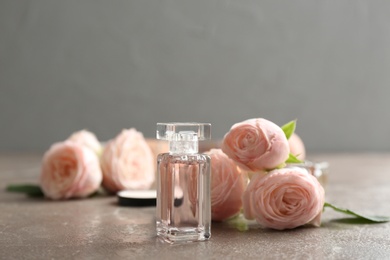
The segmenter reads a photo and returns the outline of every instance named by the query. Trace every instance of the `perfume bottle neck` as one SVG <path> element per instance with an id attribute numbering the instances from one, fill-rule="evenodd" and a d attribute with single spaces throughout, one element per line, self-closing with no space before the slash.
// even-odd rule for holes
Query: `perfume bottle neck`
<path id="1" fill-rule="evenodd" d="M 171 141 L 169 142 L 169 146 L 170 154 L 191 154 L 198 153 L 198 142 L 197 140 L 195 141 Z"/>

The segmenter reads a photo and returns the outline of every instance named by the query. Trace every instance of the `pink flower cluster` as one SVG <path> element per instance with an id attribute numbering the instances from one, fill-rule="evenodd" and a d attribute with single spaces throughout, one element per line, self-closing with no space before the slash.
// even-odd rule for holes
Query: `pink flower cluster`
<path id="1" fill-rule="evenodd" d="M 151 149 L 142 134 L 134 129 L 128 129 L 121 132 L 118 136 L 111 140 L 103 147 L 94 134 L 85 130 L 74 133 L 67 140 L 53 144 L 49 150 L 43 156 L 40 179 L 40 185 L 46 197 L 54 200 L 74 198 L 84 198 L 96 192 L 101 185 L 108 191 L 113 193 L 123 189 L 149 189 L 153 183 L 155 178 L 154 161 L 154 156 Z M 155 144 L 152 146 L 157 149 Z"/>
<path id="2" fill-rule="evenodd" d="M 300 167 L 290 168 L 279 168 L 285 166 L 285 162 L 291 151 L 302 160 L 305 155 L 304 144 L 296 134 L 291 135 L 292 141 L 287 140 L 286 136 L 282 129 L 272 122 L 262 118 L 257 118 L 244 121 L 233 125 L 223 140 L 221 149 L 210 151 L 211 161 L 211 187 L 212 220 L 217 221 L 225 220 L 238 214 L 242 209 L 246 219 L 254 219 L 263 227 L 281 230 L 294 228 L 305 224 L 320 225 L 322 208 L 324 204 L 324 190 L 318 180 L 305 169 Z M 246 175 L 252 176 L 248 185 Z"/>

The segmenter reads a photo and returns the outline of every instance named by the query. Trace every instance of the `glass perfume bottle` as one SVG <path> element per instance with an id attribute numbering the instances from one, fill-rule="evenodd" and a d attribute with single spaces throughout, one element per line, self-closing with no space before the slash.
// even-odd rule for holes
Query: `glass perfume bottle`
<path id="1" fill-rule="evenodd" d="M 169 141 L 169 153 L 158 154 L 157 163 L 157 193 L 156 224 L 157 236 L 169 243 L 202 241 L 210 239 L 211 234 L 210 177 L 210 156 L 203 154 L 198 154 L 198 141 L 203 140 L 210 139 L 211 135 L 210 131 L 211 125 L 202 123 L 157 123 L 157 139 L 165 140 Z"/>

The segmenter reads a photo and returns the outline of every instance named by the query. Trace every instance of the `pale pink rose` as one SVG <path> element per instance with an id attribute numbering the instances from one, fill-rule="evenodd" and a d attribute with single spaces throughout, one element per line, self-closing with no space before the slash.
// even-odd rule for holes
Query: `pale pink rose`
<path id="1" fill-rule="evenodd" d="M 100 168 L 99 159 L 93 151 L 77 143 L 69 141 L 62 142 L 53 144 L 49 150 L 43 155 L 40 183 L 42 189 L 46 197 L 53 199 L 84 198 L 93 193 L 99 188 L 102 181 L 102 173 Z"/>
<path id="2" fill-rule="evenodd" d="M 104 148 L 101 158 L 101 165 L 103 173 L 103 187 L 111 192 L 115 192 L 126 189 L 140 190 L 150 188 L 155 179 L 154 166 L 155 163 L 152 152 L 141 133 L 132 128 L 123 130 L 116 138 L 108 142 Z"/>
<path id="3" fill-rule="evenodd" d="M 228 133 L 224 137 L 222 147 L 222 151 L 228 155 L 232 159 L 241 167 L 245 170 L 252 171 L 260 171 L 273 169 L 285 162 L 289 155 L 289 147 L 287 139 L 282 129 L 272 122 L 262 118 L 250 119 L 233 125 Z"/>
<path id="4" fill-rule="evenodd" d="M 86 130 L 82 130 L 75 132 L 66 140 L 78 143 L 84 146 L 85 146 L 93 151 L 98 155 L 100 155 L 102 151 L 102 146 L 101 144 L 93 133 Z"/>
<path id="5" fill-rule="evenodd" d="M 239 213 L 242 207 L 242 202 L 241 198 L 247 185 L 247 179 L 246 172 L 244 172 L 225 154 L 219 149 L 213 149 L 206 153 L 211 157 L 211 212 L 213 221 L 223 221 Z"/>
<path id="6" fill-rule="evenodd" d="M 252 178 L 250 183 L 243 196 L 243 204 L 244 214 L 247 219 L 255 219 L 262 226 L 279 230 L 290 229 L 310 223 L 315 226 L 319 226 L 321 222 L 321 215 L 324 203 L 324 190 L 316 178 L 308 173 L 306 169 L 296 167 L 294 168 L 286 168 L 273 170 L 268 175 L 257 174 Z"/>
<path id="7" fill-rule="evenodd" d="M 290 153 L 297 157 L 300 160 L 305 160 L 306 153 L 304 144 L 301 138 L 295 133 L 293 133 L 288 140 L 289 145 L 290 149 Z"/>

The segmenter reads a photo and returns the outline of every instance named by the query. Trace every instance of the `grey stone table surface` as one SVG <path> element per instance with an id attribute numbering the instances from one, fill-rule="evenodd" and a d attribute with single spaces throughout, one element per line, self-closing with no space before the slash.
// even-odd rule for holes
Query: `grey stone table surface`
<path id="1" fill-rule="evenodd" d="M 0 156 L 0 259 L 390 259 L 390 223 L 376 224 L 348 224 L 342 221 L 345 216 L 331 210 L 326 210 L 323 215 L 322 227 L 318 228 L 303 227 L 288 231 L 264 230 L 253 224 L 247 232 L 241 232 L 223 223 L 213 223 L 211 241 L 174 245 L 165 244 L 156 239 L 155 233 L 154 216 L 155 208 L 151 207 L 143 208 L 119 207 L 115 196 L 98 197 L 81 200 L 53 201 L 40 198 L 29 198 L 23 195 L 6 192 L 5 188 L 8 184 L 23 183 L 37 183 L 40 170 L 40 155 L 4 155 Z M 368 214 L 390 215 L 390 154 L 320 154 L 309 157 L 314 161 L 327 161 L 331 164 L 326 188 L 326 201 Z"/>

